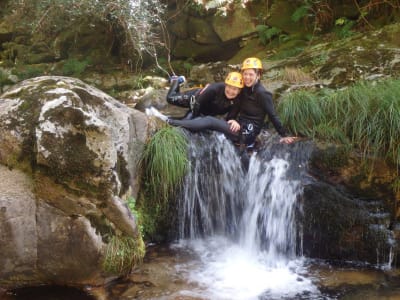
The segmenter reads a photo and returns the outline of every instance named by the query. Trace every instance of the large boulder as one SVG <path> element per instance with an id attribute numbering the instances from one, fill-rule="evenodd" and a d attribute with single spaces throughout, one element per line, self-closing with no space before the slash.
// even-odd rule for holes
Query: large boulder
<path id="1" fill-rule="evenodd" d="M 147 135 L 147 123 L 145 115 L 124 105 L 102 92 L 76 79 L 65 77 L 52 77 L 46 76 L 23 81 L 0 96 L 0 253 L 0 287 L 10 288 L 19 286 L 43 284 L 81 285 L 90 284 L 99 285 L 111 278 L 127 271 L 132 265 L 122 268 L 112 268 L 109 254 L 110 244 L 115 247 L 115 241 L 133 241 L 137 248 L 138 256 L 143 255 L 143 247 L 136 223 L 126 204 L 126 198 L 136 195 L 138 190 L 136 163 Z"/>

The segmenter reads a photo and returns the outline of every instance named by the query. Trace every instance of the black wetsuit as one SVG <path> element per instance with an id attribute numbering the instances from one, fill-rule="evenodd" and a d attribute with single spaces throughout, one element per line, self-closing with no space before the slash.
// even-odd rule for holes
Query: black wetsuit
<path id="1" fill-rule="evenodd" d="M 253 143 L 263 127 L 266 115 L 267 116 L 277 131 L 282 137 L 286 136 L 286 132 L 279 119 L 275 111 L 274 104 L 272 99 L 272 95 L 259 81 L 251 87 L 244 87 L 242 91 L 241 101 L 237 102 L 227 118 L 227 120 L 236 119 L 241 126 L 242 136 L 246 144 L 250 144 Z"/>
<path id="2" fill-rule="evenodd" d="M 257 82 L 254 86 L 244 88 L 234 105 L 227 115 L 226 120 L 219 119 L 211 116 L 200 117 L 190 120 L 168 120 L 168 123 L 174 126 L 180 126 L 192 131 L 215 130 L 223 133 L 234 142 L 249 145 L 254 144 L 256 138 L 262 129 L 266 115 L 267 115 L 277 131 L 282 137 L 286 136 L 285 130 L 276 114 L 271 93 L 267 91 L 261 83 Z M 227 121 L 236 119 L 241 126 L 240 132 L 236 133 L 232 132 Z"/>
<path id="3" fill-rule="evenodd" d="M 174 105 L 190 108 L 192 112 L 192 119 L 201 115 L 207 116 L 224 115 L 230 110 L 233 105 L 234 101 L 225 97 L 225 83 L 222 82 L 209 84 L 206 87 L 187 91 L 183 93 L 179 93 L 179 87 L 176 81 L 171 84 L 171 87 L 167 95 L 167 102 Z"/>

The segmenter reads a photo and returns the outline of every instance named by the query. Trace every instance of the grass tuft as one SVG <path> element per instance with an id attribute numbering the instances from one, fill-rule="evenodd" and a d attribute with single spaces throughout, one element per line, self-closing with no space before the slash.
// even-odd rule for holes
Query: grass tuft
<path id="1" fill-rule="evenodd" d="M 360 151 L 365 159 L 369 156 L 381 157 L 396 165 L 400 165 L 400 151 L 398 146 L 400 142 L 400 79 L 390 79 L 375 83 L 367 82 L 360 82 L 344 90 L 334 92 L 316 93 L 300 90 L 287 94 L 277 107 L 283 121 L 294 134 L 308 136 L 352 145 L 356 149 Z"/>
<path id="2" fill-rule="evenodd" d="M 135 239 L 131 237 L 122 236 L 118 236 L 114 235 L 110 239 L 109 243 L 107 244 L 106 253 L 105 259 L 103 263 L 103 267 L 106 273 L 113 274 L 120 276 L 125 276 L 129 274 L 134 266 L 142 261 L 145 253 L 145 245 L 140 235 Z"/>
<path id="3" fill-rule="evenodd" d="M 187 141 L 183 133 L 176 128 L 168 126 L 169 127 L 164 127 L 154 134 L 154 135 L 146 145 L 143 154 L 141 162 L 142 169 L 144 172 L 144 178 L 147 185 L 147 189 L 152 199 L 159 199 L 159 205 L 167 202 L 170 196 L 174 195 L 176 188 L 180 185 L 185 174 L 188 161 L 187 158 Z"/>

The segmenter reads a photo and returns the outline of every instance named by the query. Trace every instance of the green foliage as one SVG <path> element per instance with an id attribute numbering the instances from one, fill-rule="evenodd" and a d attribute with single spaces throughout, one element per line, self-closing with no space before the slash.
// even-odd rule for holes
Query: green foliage
<path id="1" fill-rule="evenodd" d="M 324 113 L 320 104 L 319 99 L 309 92 L 301 90 L 290 94 L 286 97 L 284 101 L 284 105 L 280 105 L 280 112 L 283 116 L 283 122 L 287 124 L 295 134 L 300 134 L 310 136 L 314 136 L 314 131 L 316 126 L 324 122 Z"/>
<path id="2" fill-rule="evenodd" d="M 168 126 L 164 127 L 154 134 L 154 135 L 146 145 L 142 156 L 140 162 L 142 172 L 141 187 L 141 193 L 138 203 L 138 210 L 140 213 L 140 219 L 143 226 L 143 233 L 146 240 L 156 240 L 161 239 L 157 234 L 164 233 L 165 237 L 170 226 L 171 227 L 175 213 L 170 213 L 175 206 L 173 200 L 185 175 L 188 162 L 187 157 L 187 142 L 185 137 L 181 131 L 177 128 Z"/>
<path id="3" fill-rule="evenodd" d="M 157 58 L 155 51 L 160 42 L 159 36 L 156 29 L 163 22 L 162 17 L 165 6 L 160 0 L 134 1 L 126 0 L 108 1 L 86 0 L 21 0 L 19 1 L 10 1 L 10 8 L 13 13 L 12 18 L 19 21 L 15 23 L 16 31 L 35 33 L 37 39 L 41 34 L 44 38 L 55 37 L 60 33 L 85 20 L 92 20 L 94 25 L 97 22 L 109 24 L 110 32 L 117 32 L 122 33 L 116 36 L 121 39 L 121 43 L 131 59 L 141 58 L 144 53 Z"/>
<path id="4" fill-rule="evenodd" d="M 130 237 L 113 235 L 110 239 L 107 245 L 105 258 L 103 264 L 103 268 L 105 272 L 111 274 L 121 276 L 125 276 L 129 274 L 132 270 L 133 266 L 141 262 L 144 256 L 145 252 L 145 246 L 140 236 L 135 239 Z"/>
<path id="5" fill-rule="evenodd" d="M 14 83 L 9 79 L 7 74 L 3 71 L 0 68 L 0 93 L 2 90 L 3 86 L 10 84 Z"/>
<path id="6" fill-rule="evenodd" d="M 146 145 L 143 154 L 141 161 L 142 170 L 144 171 L 144 177 L 147 184 L 149 195 L 152 199 L 158 199 L 158 203 L 161 204 L 166 203 L 170 197 L 174 195 L 177 186 L 179 186 L 185 174 L 188 161 L 187 160 L 187 143 L 186 139 L 180 131 L 176 128 L 167 126 L 157 131 Z"/>
<path id="7" fill-rule="evenodd" d="M 310 4 L 306 1 L 305 3 L 297 8 L 292 15 L 291 18 L 292 21 L 297 22 L 302 19 L 306 17 L 310 16 L 310 12 L 311 8 Z"/>
<path id="8" fill-rule="evenodd" d="M 127 204 L 129 209 L 134 216 L 135 218 L 136 223 L 139 228 L 139 233 L 140 231 L 141 236 L 143 236 L 143 232 L 142 217 L 140 211 L 137 209 L 136 204 L 136 199 L 133 197 L 128 197 L 127 200 Z"/>
<path id="9" fill-rule="evenodd" d="M 32 78 L 44 75 L 45 71 L 45 69 L 43 66 L 29 65 L 24 65 L 26 66 L 22 66 L 16 67 L 18 68 L 14 70 L 14 74 L 18 76 L 21 80 Z"/>
<path id="10" fill-rule="evenodd" d="M 185 71 L 185 73 L 188 77 L 190 74 L 190 72 L 193 67 L 193 62 L 192 60 L 188 60 L 183 63 L 183 67 Z"/>
<path id="11" fill-rule="evenodd" d="M 270 27 L 266 25 L 258 25 L 256 28 L 257 31 L 259 36 L 260 41 L 263 45 L 267 45 L 273 38 L 279 36 L 279 35 L 282 31 L 281 29 L 274 27 Z"/>
<path id="12" fill-rule="evenodd" d="M 63 75 L 69 76 L 73 76 L 78 77 L 84 72 L 86 68 L 90 63 L 88 60 L 82 60 L 72 59 L 68 59 L 64 64 L 62 69 Z"/>
<path id="13" fill-rule="evenodd" d="M 139 74 L 139 75 L 135 77 L 134 86 L 133 88 L 136 89 L 141 89 L 145 87 L 146 83 L 145 77 L 143 75 Z"/>
<path id="14" fill-rule="evenodd" d="M 351 21 L 344 17 L 340 18 L 335 21 L 335 26 L 334 31 L 337 37 L 341 39 L 349 37 L 353 35 L 354 34 L 352 30 L 351 30 L 355 24 L 355 22 L 353 21 Z"/>
<path id="15" fill-rule="evenodd" d="M 350 144 L 361 152 L 364 158 L 371 155 L 384 158 L 395 165 L 400 165 L 400 154 L 398 145 L 400 144 L 400 80 L 391 79 L 375 83 L 361 82 L 344 90 L 322 94 L 303 91 L 298 91 L 288 94 L 277 108 L 282 116 L 283 122 L 296 134 L 304 135 Z"/>
<path id="16" fill-rule="evenodd" d="M 146 205 L 146 201 L 142 201 L 141 205 L 139 205 L 134 197 L 128 197 L 127 202 L 128 207 L 132 214 L 134 215 L 137 226 L 138 226 L 141 237 L 145 239 L 150 239 L 150 237 L 154 235 L 156 230 L 156 223 L 162 216 L 160 210 L 160 206 L 156 204 L 157 205 Z"/>

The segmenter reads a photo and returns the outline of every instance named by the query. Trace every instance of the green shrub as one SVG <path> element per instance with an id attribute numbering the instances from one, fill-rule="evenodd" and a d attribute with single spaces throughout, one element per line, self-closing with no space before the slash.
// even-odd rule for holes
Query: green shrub
<path id="1" fill-rule="evenodd" d="M 257 31 L 259 36 L 260 41 L 263 45 L 267 45 L 274 37 L 278 37 L 282 31 L 281 29 L 274 27 L 270 27 L 266 25 L 258 25 L 256 28 Z"/>

